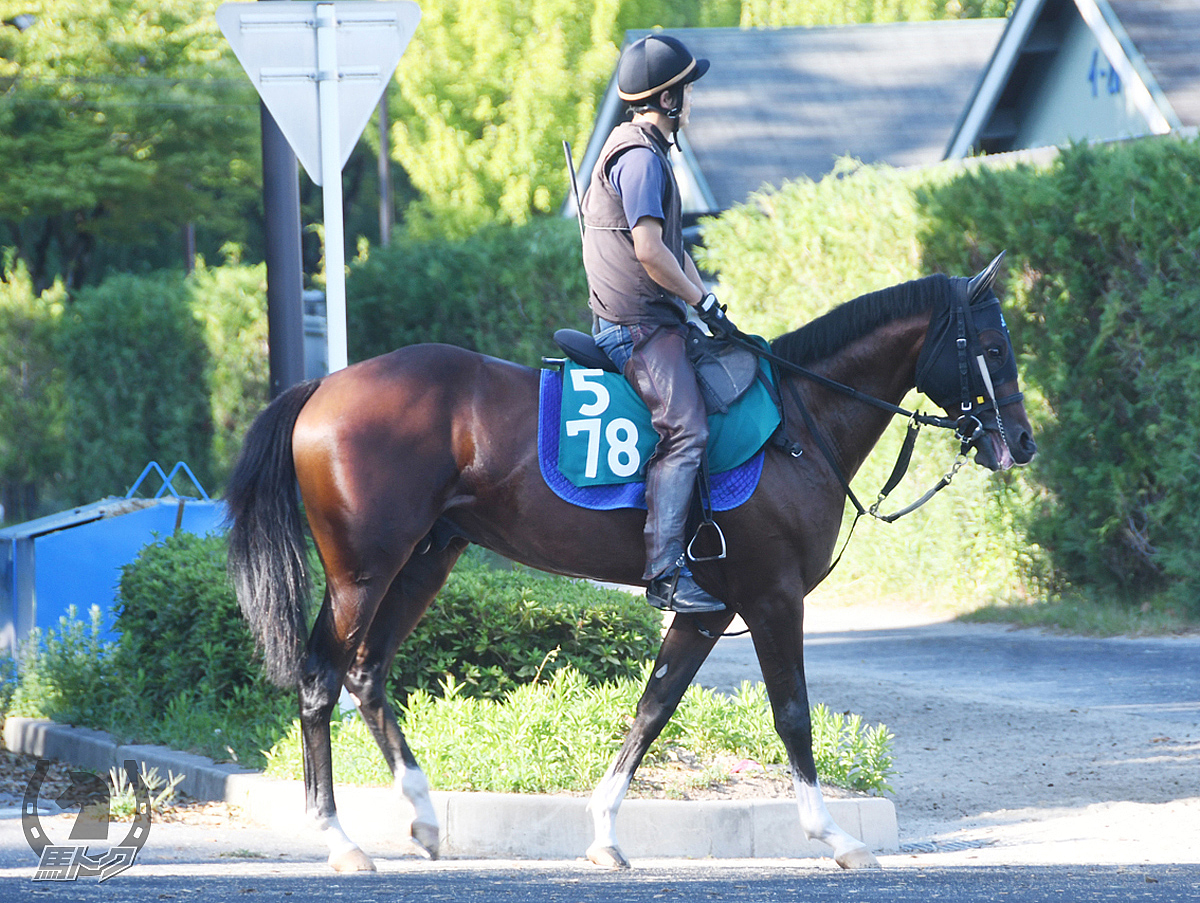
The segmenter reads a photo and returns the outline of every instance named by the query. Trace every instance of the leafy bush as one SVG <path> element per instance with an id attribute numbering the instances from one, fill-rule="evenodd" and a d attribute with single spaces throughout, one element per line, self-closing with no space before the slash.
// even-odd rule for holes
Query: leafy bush
<path id="1" fill-rule="evenodd" d="M 952 274 L 972 274 L 979 264 L 965 252 L 950 260 L 926 261 L 922 237 L 927 230 L 926 193 L 956 178 L 962 169 L 953 165 L 906 172 L 844 160 L 820 182 L 803 179 L 755 194 L 749 202 L 705 223 L 704 265 L 720 272 L 720 296 L 729 302 L 731 318 L 742 328 L 772 337 L 797 327 L 852 297 L 941 269 Z M 1031 548 L 1022 529 L 1022 513 L 1036 491 L 1019 477 L 999 476 L 968 466 L 932 502 L 893 524 L 862 521 L 839 566 L 820 592 L 855 596 L 914 595 L 940 604 L 1027 596 L 1040 574 L 1039 549 Z M 917 445 L 909 473 L 883 510 L 895 510 L 920 496 L 950 468 L 958 448 L 947 432 L 926 430 Z M 903 439 L 905 423 L 896 418 L 851 484 L 861 499 L 872 499 L 889 475 Z M 932 405 L 915 391 L 902 404 L 928 410 Z M 946 243 L 956 248 L 968 241 L 960 230 L 956 241 L 948 230 Z"/>
<path id="2" fill-rule="evenodd" d="M 223 485 L 238 455 L 245 432 L 269 399 L 268 328 L 266 306 L 266 265 L 242 265 L 237 248 L 226 246 L 226 262 L 220 267 L 207 266 L 202 259 L 186 280 L 193 314 L 201 322 L 211 361 L 208 372 L 207 391 L 212 422 L 211 469 L 212 488 Z"/>
<path id="3" fill-rule="evenodd" d="M 66 615 L 59 618 L 59 630 L 48 629 L 43 637 L 41 629 L 34 628 L 24 643 L 19 658 L 19 679 L 7 710 L 13 714 L 34 717 L 45 717 L 67 722 L 94 725 L 105 719 L 115 693 L 110 679 L 115 646 L 102 638 L 103 620 L 98 606 L 92 606 L 88 625 L 78 619 L 76 607 L 70 606 Z"/>
<path id="4" fill-rule="evenodd" d="M 249 688 L 266 696 L 275 695 L 262 675 L 258 654 L 225 576 L 225 536 L 214 534 L 202 537 L 181 530 L 158 542 L 145 547 L 134 562 L 123 567 L 115 623 L 119 632 L 120 668 L 126 673 L 144 672 L 147 679 L 142 698 L 151 711 L 161 711 L 180 694 L 206 693 L 215 699 L 226 699 L 239 688 Z"/>
<path id="5" fill-rule="evenodd" d="M 1025 351 L 1023 370 L 1045 404 L 1037 422 L 1040 452 L 1029 471 L 1039 488 L 1025 523 L 1030 538 L 1048 550 L 1057 583 L 1137 604 L 1162 602 L 1200 616 L 1200 550 L 1191 538 L 1200 530 L 1195 450 L 1200 438 L 1195 411 L 1200 401 L 1200 367 L 1195 340 L 1200 331 L 1200 286 L 1195 278 L 1200 242 L 1200 142 L 1156 139 L 1106 146 L 1069 148 L 1048 167 L 972 172 L 928 194 L 928 249 L 942 259 L 962 258 L 967 248 L 989 253 L 1006 245 L 1016 252 L 1007 283 L 1019 314 L 1009 320 Z"/>
<path id="6" fill-rule="evenodd" d="M 572 326 L 585 329 L 590 320 L 577 226 L 570 220 L 549 217 L 518 228 L 488 227 L 463 240 L 423 240 L 398 235 L 389 247 L 373 249 L 351 267 L 347 284 L 351 360 L 363 360 L 417 342 L 445 342 L 529 365 L 536 365 L 543 354 L 555 350 L 550 338 L 556 328 Z"/>
<path id="7" fill-rule="evenodd" d="M 253 641 L 225 577 L 225 538 L 179 532 L 144 548 L 135 561 L 123 568 L 115 625 L 117 642 L 103 640 L 99 609 L 93 609 L 90 628 L 71 615 L 63 618 L 59 630 L 32 637 L 24 652 L 12 712 L 52 718 L 107 730 L 123 739 L 162 743 L 253 765 L 284 734 L 295 713 L 295 695 L 272 686 L 263 676 Z M 495 570 L 474 554 L 467 555 L 436 603 L 398 657 L 392 673 L 405 689 L 432 685 L 452 674 L 471 694 L 494 695 L 571 665 L 592 682 L 634 674 L 656 650 L 660 621 L 652 610 L 626 593 L 522 570 Z M 324 593 L 318 567 L 316 593 Z"/>
<path id="8" fill-rule="evenodd" d="M 588 583 L 544 574 L 524 568 L 497 569 L 480 553 L 471 549 L 462 557 L 431 609 L 401 649 L 391 670 L 392 682 L 399 700 L 418 688 L 436 695 L 449 676 L 465 695 L 496 698 L 515 687 L 570 666 L 594 684 L 634 674 L 658 649 L 662 617 L 638 598 L 624 591 L 602 589 Z"/>
<path id="9" fill-rule="evenodd" d="M 23 264 L 15 264 L 6 256 L 0 288 L 0 499 L 7 519 L 19 522 L 39 515 L 39 496 L 54 479 L 62 466 L 64 454 L 63 377 L 59 361 L 53 352 L 53 338 L 61 319 L 65 294 L 61 283 L 43 292 L 35 292 L 29 273 Z"/>
<path id="10" fill-rule="evenodd" d="M 100 285 L 80 290 L 66 309 L 56 345 L 66 373 L 67 423 L 67 475 L 64 496 L 79 501 L 125 493 L 146 462 L 186 460 L 202 482 L 210 479 L 212 423 L 206 386 L 210 357 L 182 278 L 168 273 L 143 277 L 117 276 Z"/>
<path id="11" fill-rule="evenodd" d="M 422 690 L 409 695 L 401 725 L 416 756 L 436 789 L 539 793 L 590 790 L 598 783 L 620 746 L 649 671 L 649 665 L 638 675 L 595 686 L 573 669 L 563 669 L 548 680 L 515 688 L 498 701 L 464 696 L 462 685 L 446 680 L 440 699 Z M 745 683 L 733 696 L 690 686 L 674 716 L 646 755 L 646 765 L 664 764 L 674 752 L 685 751 L 705 759 L 721 756 L 748 757 L 762 764 L 786 763 L 786 752 L 777 734 L 763 684 Z M 814 749 L 820 781 L 857 790 L 886 791 L 893 771 L 890 733 L 882 726 L 866 728 L 857 716 L 833 715 L 819 705 L 813 709 Z M 387 784 L 391 778 L 366 726 L 353 716 L 333 723 L 334 767 L 339 780 L 364 784 Z M 269 754 L 268 774 L 283 778 L 298 778 L 302 770 L 298 724 Z"/>

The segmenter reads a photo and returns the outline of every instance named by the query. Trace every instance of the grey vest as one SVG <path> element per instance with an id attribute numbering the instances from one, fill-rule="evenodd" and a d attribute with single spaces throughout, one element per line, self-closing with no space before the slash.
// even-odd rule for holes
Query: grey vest
<path id="1" fill-rule="evenodd" d="M 594 313 L 607 320 L 626 325 L 637 322 L 680 324 L 686 319 L 686 304 L 653 281 L 635 255 L 630 226 L 627 222 L 620 196 L 608 178 L 611 165 L 620 154 L 635 147 L 645 147 L 652 150 L 665 170 L 666 195 L 663 199 L 663 241 L 682 266 L 684 260 L 680 195 L 667 153 L 654 127 L 646 124 L 627 122 L 615 127 L 603 147 L 593 170 L 589 187 L 582 201 L 582 210 L 585 226 L 583 257 L 589 284 L 589 304 Z"/>

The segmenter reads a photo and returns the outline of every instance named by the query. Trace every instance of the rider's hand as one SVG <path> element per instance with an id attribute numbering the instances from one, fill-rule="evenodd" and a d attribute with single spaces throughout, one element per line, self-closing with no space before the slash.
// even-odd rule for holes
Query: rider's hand
<path id="1" fill-rule="evenodd" d="M 722 337 L 736 332 L 736 328 L 725 314 L 726 306 L 720 305 L 715 295 L 711 292 L 704 295 L 696 309 L 699 317 L 709 329 L 714 336 Z"/>

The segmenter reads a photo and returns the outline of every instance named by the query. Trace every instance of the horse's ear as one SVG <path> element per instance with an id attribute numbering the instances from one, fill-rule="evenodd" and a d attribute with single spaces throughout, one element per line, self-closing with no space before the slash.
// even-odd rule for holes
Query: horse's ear
<path id="1" fill-rule="evenodd" d="M 968 287 L 967 295 L 969 302 L 973 304 L 978 300 L 992 287 L 1006 252 L 1002 250 L 982 272 L 971 278 Z"/>

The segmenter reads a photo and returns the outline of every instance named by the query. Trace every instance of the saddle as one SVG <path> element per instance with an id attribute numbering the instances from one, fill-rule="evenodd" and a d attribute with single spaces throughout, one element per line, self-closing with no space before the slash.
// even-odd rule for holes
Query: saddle
<path id="1" fill-rule="evenodd" d="M 697 375 L 697 380 L 708 414 L 728 412 L 731 405 L 743 397 L 759 377 L 759 362 L 753 353 L 724 340 L 710 336 L 690 322 L 686 341 L 687 353 Z M 560 329 L 554 333 L 554 341 L 570 359 L 581 366 L 616 373 L 617 369 L 605 352 L 596 345 L 593 337 L 574 329 Z"/>

